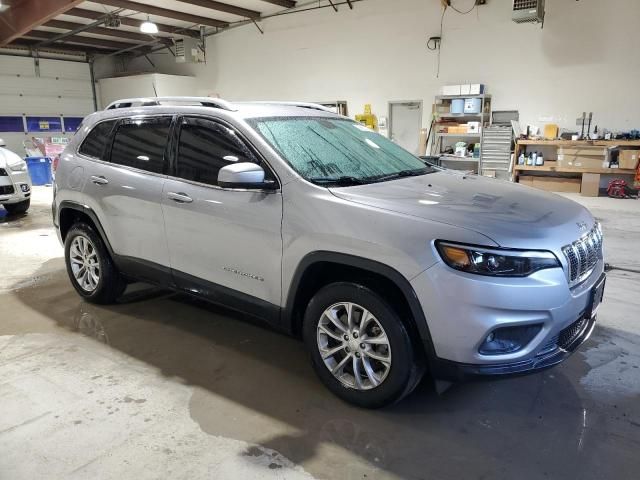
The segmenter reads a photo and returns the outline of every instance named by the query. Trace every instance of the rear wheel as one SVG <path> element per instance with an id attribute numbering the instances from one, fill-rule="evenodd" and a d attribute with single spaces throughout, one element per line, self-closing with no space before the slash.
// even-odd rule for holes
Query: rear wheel
<path id="1" fill-rule="evenodd" d="M 399 316 L 381 296 L 366 287 L 352 283 L 341 282 L 329 285 L 318 291 L 309 304 L 304 318 L 304 340 L 311 354 L 313 366 L 320 378 L 331 391 L 348 402 L 368 408 L 378 408 L 398 401 L 413 390 L 420 378 L 410 337 Z"/>
<path id="2" fill-rule="evenodd" d="M 27 199 L 21 202 L 10 204 L 4 204 L 4 207 L 10 215 L 20 214 L 24 213 L 29 209 L 30 205 L 30 199 Z"/>
<path id="3" fill-rule="evenodd" d="M 72 284 L 78 293 L 89 302 L 101 304 L 115 303 L 116 299 L 123 293 L 126 287 L 126 283 L 117 270 L 101 238 L 91 226 L 84 223 L 79 223 L 70 228 L 65 239 L 65 260 L 68 274 Z"/>

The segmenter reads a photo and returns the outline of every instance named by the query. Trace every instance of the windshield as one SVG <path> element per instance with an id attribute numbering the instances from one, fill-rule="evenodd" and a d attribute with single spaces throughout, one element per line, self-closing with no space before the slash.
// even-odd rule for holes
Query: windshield
<path id="1" fill-rule="evenodd" d="M 406 176 L 423 175 L 435 171 L 419 159 L 379 134 L 360 124 L 346 119 L 307 117 L 278 117 L 252 120 L 253 126 L 291 166 L 295 171 L 308 180 L 319 184 L 334 183 L 343 185 L 368 183 L 389 180 Z"/>

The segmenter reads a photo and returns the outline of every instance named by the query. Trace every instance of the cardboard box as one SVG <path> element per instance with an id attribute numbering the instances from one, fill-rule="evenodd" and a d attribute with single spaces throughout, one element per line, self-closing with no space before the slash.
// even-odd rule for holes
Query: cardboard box
<path id="1" fill-rule="evenodd" d="M 462 84 L 464 85 L 460 85 L 460 94 L 463 95 L 470 95 L 471 93 L 471 85 L 469 84 Z"/>
<path id="2" fill-rule="evenodd" d="M 599 146 L 583 146 L 578 148 L 572 147 L 558 147 L 558 154 L 561 155 L 562 154 L 570 156 L 606 156 L 607 152 L 607 148 Z"/>
<path id="3" fill-rule="evenodd" d="M 519 178 L 519 183 L 523 185 L 527 185 L 528 186 L 533 187 L 533 181 L 535 177 L 533 176 L 522 176 L 522 174 Z"/>
<path id="4" fill-rule="evenodd" d="M 624 169 L 636 169 L 638 165 L 640 157 L 640 150 L 620 150 L 618 158 L 619 168 Z"/>
<path id="5" fill-rule="evenodd" d="M 595 197 L 599 197 L 599 190 L 601 174 L 583 173 L 582 178 L 581 192 L 582 196 Z"/>
<path id="6" fill-rule="evenodd" d="M 575 168 L 596 169 L 609 168 L 604 162 L 604 157 L 591 157 L 569 156 L 564 156 L 558 155 L 557 166 L 562 168 L 567 167 Z"/>
<path id="7" fill-rule="evenodd" d="M 485 86 L 482 84 L 471 84 L 470 87 L 470 92 L 468 92 L 472 95 L 478 95 L 483 94 L 485 90 Z"/>
<path id="8" fill-rule="evenodd" d="M 529 177 L 520 177 L 520 182 L 538 189 L 554 192 L 580 193 L 581 189 L 581 181 L 577 178 L 569 178 L 545 176 L 531 176 Z M 522 179 L 530 179 L 523 182 Z"/>
<path id="9" fill-rule="evenodd" d="M 447 96 L 461 95 L 461 86 L 459 85 L 447 85 L 442 87 L 442 95 Z"/>
<path id="10" fill-rule="evenodd" d="M 578 168 L 597 169 L 606 168 L 609 166 L 605 163 L 607 156 L 607 148 L 603 147 L 593 147 L 585 146 L 576 148 L 559 147 L 557 153 L 557 161 L 558 167 L 567 167 Z"/>
<path id="11" fill-rule="evenodd" d="M 448 129 L 448 133 L 453 134 L 463 134 L 467 133 L 467 126 L 465 125 L 456 125 L 454 126 L 449 126 Z"/>

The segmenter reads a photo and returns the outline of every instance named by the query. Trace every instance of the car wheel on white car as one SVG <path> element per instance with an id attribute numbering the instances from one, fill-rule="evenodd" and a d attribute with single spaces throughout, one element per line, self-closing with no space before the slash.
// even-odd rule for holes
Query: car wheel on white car
<path id="1" fill-rule="evenodd" d="M 344 400 L 368 408 L 377 408 L 397 402 L 413 390 L 420 379 L 413 346 L 408 333 L 400 317 L 382 297 L 370 289 L 354 283 L 341 282 L 325 286 L 314 295 L 307 308 L 304 320 L 304 339 L 310 354 L 315 371 L 329 389 Z"/>
<path id="2" fill-rule="evenodd" d="M 65 261 L 68 274 L 73 286 L 79 294 L 89 302 L 100 304 L 106 304 L 115 303 L 116 299 L 123 293 L 126 287 L 126 283 L 119 273 L 110 256 L 103 241 L 94 229 L 89 224 L 79 223 L 72 226 L 65 238 Z"/>

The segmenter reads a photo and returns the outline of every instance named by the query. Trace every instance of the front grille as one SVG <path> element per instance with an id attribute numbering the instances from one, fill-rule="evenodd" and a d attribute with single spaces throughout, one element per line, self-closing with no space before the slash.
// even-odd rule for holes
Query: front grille
<path id="1" fill-rule="evenodd" d="M 15 191 L 13 186 L 11 185 L 7 186 L 0 186 L 0 195 L 4 195 L 13 194 Z"/>
<path id="2" fill-rule="evenodd" d="M 1 168 L 0 169 L 0 176 L 8 176 L 8 175 L 5 169 Z"/>
<path id="3" fill-rule="evenodd" d="M 582 318 L 575 322 L 570 325 L 561 331 L 558 337 L 558 345 L 562 348 L 566 349 L 574 342 L 579 335 L 581 335 L 589 322 L 588 318 Z"/>
<path id="4" fill-rule="evenodd" d="M 592 230 L 578 240 L 569 245 L 564 246 L 562 250 L 567 260 L 570 286 L 576 285 L 586 279 L 596 265 L 599 259 L 603 258 L 602 247 L 603 237 L 600 225 L 596 222 Z"/>

